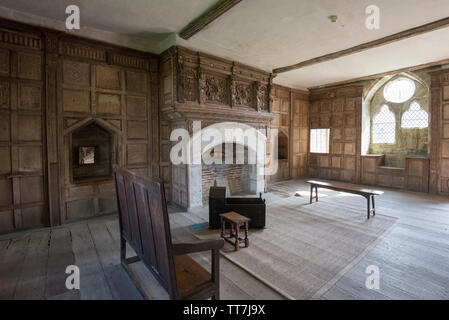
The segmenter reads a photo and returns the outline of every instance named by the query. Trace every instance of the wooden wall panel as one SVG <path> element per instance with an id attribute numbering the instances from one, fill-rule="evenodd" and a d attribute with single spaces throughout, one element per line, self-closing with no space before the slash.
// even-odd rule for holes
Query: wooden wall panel
<path id="1" fill-rule="evenodd" d="M 0 40 L 0 104 L 0 216 L 0 233 L 10 232 L 22 229 L 46 226 L 50 225 L 48 208 L 46 164 L 47 160 L 45 152 L 45 110 L 43 106 L 44 92 L 44 54 L 42 44 L 42 37 L 39 32 L 17 31 L 6 26 L 2 31 L 4 36 Z M 18 37 L 24 41 L 12 43 L 8 40 Z"/>
<path id="2" fill-rule="evenodd" d="M 63 152 L 60 157 L 62 183 L 60 188 L 63 195 L 62 204 L 62 222 L 113 212 L 115 208 L 114 196 L 115 192 L 112 183 L 112 176 L 106 176 L 101 179 L 83 180 L 77 183 L 71 176 L 72 157 L 71 142 L 72 133 L 82 129 L 93 123 L 106 131 L 111 138 L 111 163 L 127 167 L 134 172 L 141 175 L 152 175 L 152 154 L 151 147 L 154 143 L 153 132 L 153 125 L 158 125 L 157 121 L 151 122 L 154 115 L 150 113 L 156 92 L 150 85 L 150 77 L 157 72 L 157 57 L 128 50 L 120 50 L 93 42 L 82 41 L 72 37 L 64 37 L 59 38 L 58 73 L 58 88 L 62 98 L 58 101 L 61 111 L 58 122 L 63 124 L 64 138 L 59 141 L 59 147 Z"/>
<path id="3" fill-rule="evenodd" d="M 360 183 L 361 161 L 360 156 L 361 134 L 361 112 L 363 87 L 358 85 L 334 89 L 314 90 L 310 92 L 310 107 L 309 124 L 311 129 L 330 129 L 330 139 L 329 154 L 310 154 L 308 166 L 310 176 L 325 179 L 331 179 L 356 183 Z"/>
<path id="4" fill-rule="evenodd" d="M 159 153 L 159 108 L 158 103 L 159 79 L 158 56 L 116 47 L 93 41 L 85 40 L 58 32 L 1 20 L 0 25 L 3 35 L 0 39 L 0 154 L 0 233 L 22 229 L 54 225 L 89 216 L 113 212 L 115 208 L 115 192 L 111 177 L 78 183 L 73 180 L 71 174 L 72 157 L 71 142 L 71 133 L 93 123 L 108 132 L 110 138 L 112 163 L 117 163 L 141 174 L 159 176 L 159 161 L 154 161 Z"/>
<path id="5" fill-rule="evenodd" d="M 439 70 L 431 73 L 431 95 L 432 99 L 431 106 L 431 133 L 430 156 L 430 160 L 429 192 L 436 194 L 449 194 L 449 134 L 449 71 L 445 70 Z"/>

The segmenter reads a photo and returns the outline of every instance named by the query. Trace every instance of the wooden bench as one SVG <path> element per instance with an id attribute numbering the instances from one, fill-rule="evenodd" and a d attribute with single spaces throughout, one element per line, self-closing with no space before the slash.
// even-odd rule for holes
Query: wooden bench
<path id="1" fill-rule="evenodd" d="M 144 264 L 169 295 L 170 299 L 209 299 L 218 300 L 220 296 L 219 287 L 219 251 L 225 243 L 222 239 L 189 243 L 172 243 L 169 220 L 166 203 L 163 183 L 146 178 L 137 176 L 128 170 L 114 166 L 114 175 L 118 206 L 121 243 L 121 263 L 143 295 L 146 296 L 142 286 L 134 277 L 129 268 L 130 264 L 140 261 Z M 211 274 L 187 254 L 211 250 Z M 137 255 L 131 258 L 126 258 L 126 242 L 130 245 Z"/>
<path id="2" fill-rule="evenodd" d="M 367 199 L 367 217 L 369 220 L 371 212 L 374 217 L 375 215 L 375 207 L 374 196 L 381 195 L 385 192 L 381 191 L 373 190 L 362 188 L 354 188 L 334 185 L 330 183 L 323 182 L 311 180 L 305 182 L 310 184 L 310 205 L 313 201 L 313 190 L 315 190 L 315 199 L 318 203 L 318 188 L 322 188 L 348 193 L 360 195 Z"/>

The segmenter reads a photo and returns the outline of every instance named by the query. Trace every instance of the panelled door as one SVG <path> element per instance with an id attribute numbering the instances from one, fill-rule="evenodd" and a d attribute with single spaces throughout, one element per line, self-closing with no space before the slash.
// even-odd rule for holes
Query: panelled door
<path id="1" fill-rule="evenodd" d="M 0 234 L 22 229 L 47 226 L 49 222 L 46 191 L 45 148 L 44 120 L 43 85 L 43 65 L 42 42 L 40 38 L 34 35 L 29 35 L 1 30 L 4 34 L 0 42 Z"/>

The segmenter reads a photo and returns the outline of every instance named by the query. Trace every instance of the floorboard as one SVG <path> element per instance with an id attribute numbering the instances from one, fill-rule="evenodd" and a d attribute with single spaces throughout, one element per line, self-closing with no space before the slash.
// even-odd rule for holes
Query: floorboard
<path id="1" fill-rule="evenodd" d="M 53 228 L 34 230 L 0 236 L 0 299 L 39 299 L 62 300 L 85 299 L 143 299 L 132 280 L 121 266 L 119 259 L 119 229 L 118 218 L 116 214 Z M 376 199 L 377 213 L 397 217 L 398 222 L 360 262 L 347 272 L 326 292 L 318 299 L 374 299 L 378 300 L 401 299 L 449 299 L 449 219 L 449 198 L 419 193 L 391 189 L 375 188 L 386 192 Z M 222 256 L 220 261 L 221 299 L 284 299 L 281 295 Z M 208 209 L 204 208 L 187 213 L 173 207 L 169 210 L 173 241 L 187 241 L 195 239 L 187 226 L 208 221 Z M 319 200 L 324 210 L 332 210 L 336 207 L 353 212 L 359 210 L 361 215 L 366 215 L 366 201 L 363 197 L 326 190 L 319 190 Z M 264 195 L 268 204 L 274 204 L 299 192 L 300 196 L 309 197 L 309 186 L 300 180 L 277 183 L 269 193 Z M 168 297 L 142 262 L 133 265 L 131 272 L 145 284 L 147 294 L 154 299 L 167 299 Z M 81 273 L 81 290 L 68 290 L 65 285 L 66 277 L 66 266 L 79 265 Z M 368 290 L 365 285 L 367 277 L 366 268 L 372 265 L 378 266 L 380 271 L 380 290 Z M 210 254 L 205 252 L 191 255 L 194 259 L 206 268 L 210 269 Z M 311 212 L 318 212 L 318 208 L 312 204 L 304 207 Z M 128 256 L 133 255 L 132 251 L 128 246 Z"/>
<path id="2" fill-rule="evenodd" d="M 45 298 L 45 290 L 47 266 L 49 250 L 50 230 L 33 232 L 30 236 L 30 240 L 25 257 L 23 267 L 21 271 L 20 278 L 14 295 L 14 299 L 21 300 L 40 300 Z"/>
<path id="3" fill-rule="evenodd" d="M 82 224 L 76 224 L 70 227 L 72 238 L 72 244 L 75 260 L 75 265 L 79 267 L 80 271 L 80 300 L 112 299 L 112 294 L 108 283 L 107 283 L 103 268 L 101 264 L 93 242 L 92 235 L 86 223 Z"/>

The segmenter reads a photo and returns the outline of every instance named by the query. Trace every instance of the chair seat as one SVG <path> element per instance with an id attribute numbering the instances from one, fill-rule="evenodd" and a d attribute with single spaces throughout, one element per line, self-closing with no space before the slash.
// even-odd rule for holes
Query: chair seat
<path id="1" fill-rule="evenodd" d="M 211 281 L 211 274 L 199 264 L 188 255 L 178 255 L 174 256 L 175 270 L 179 296 L 182 298 L 190 295 L 196 292 L 198 289 L 206 287 L 210 285 L 213 286 L 213 284 Z"/>

